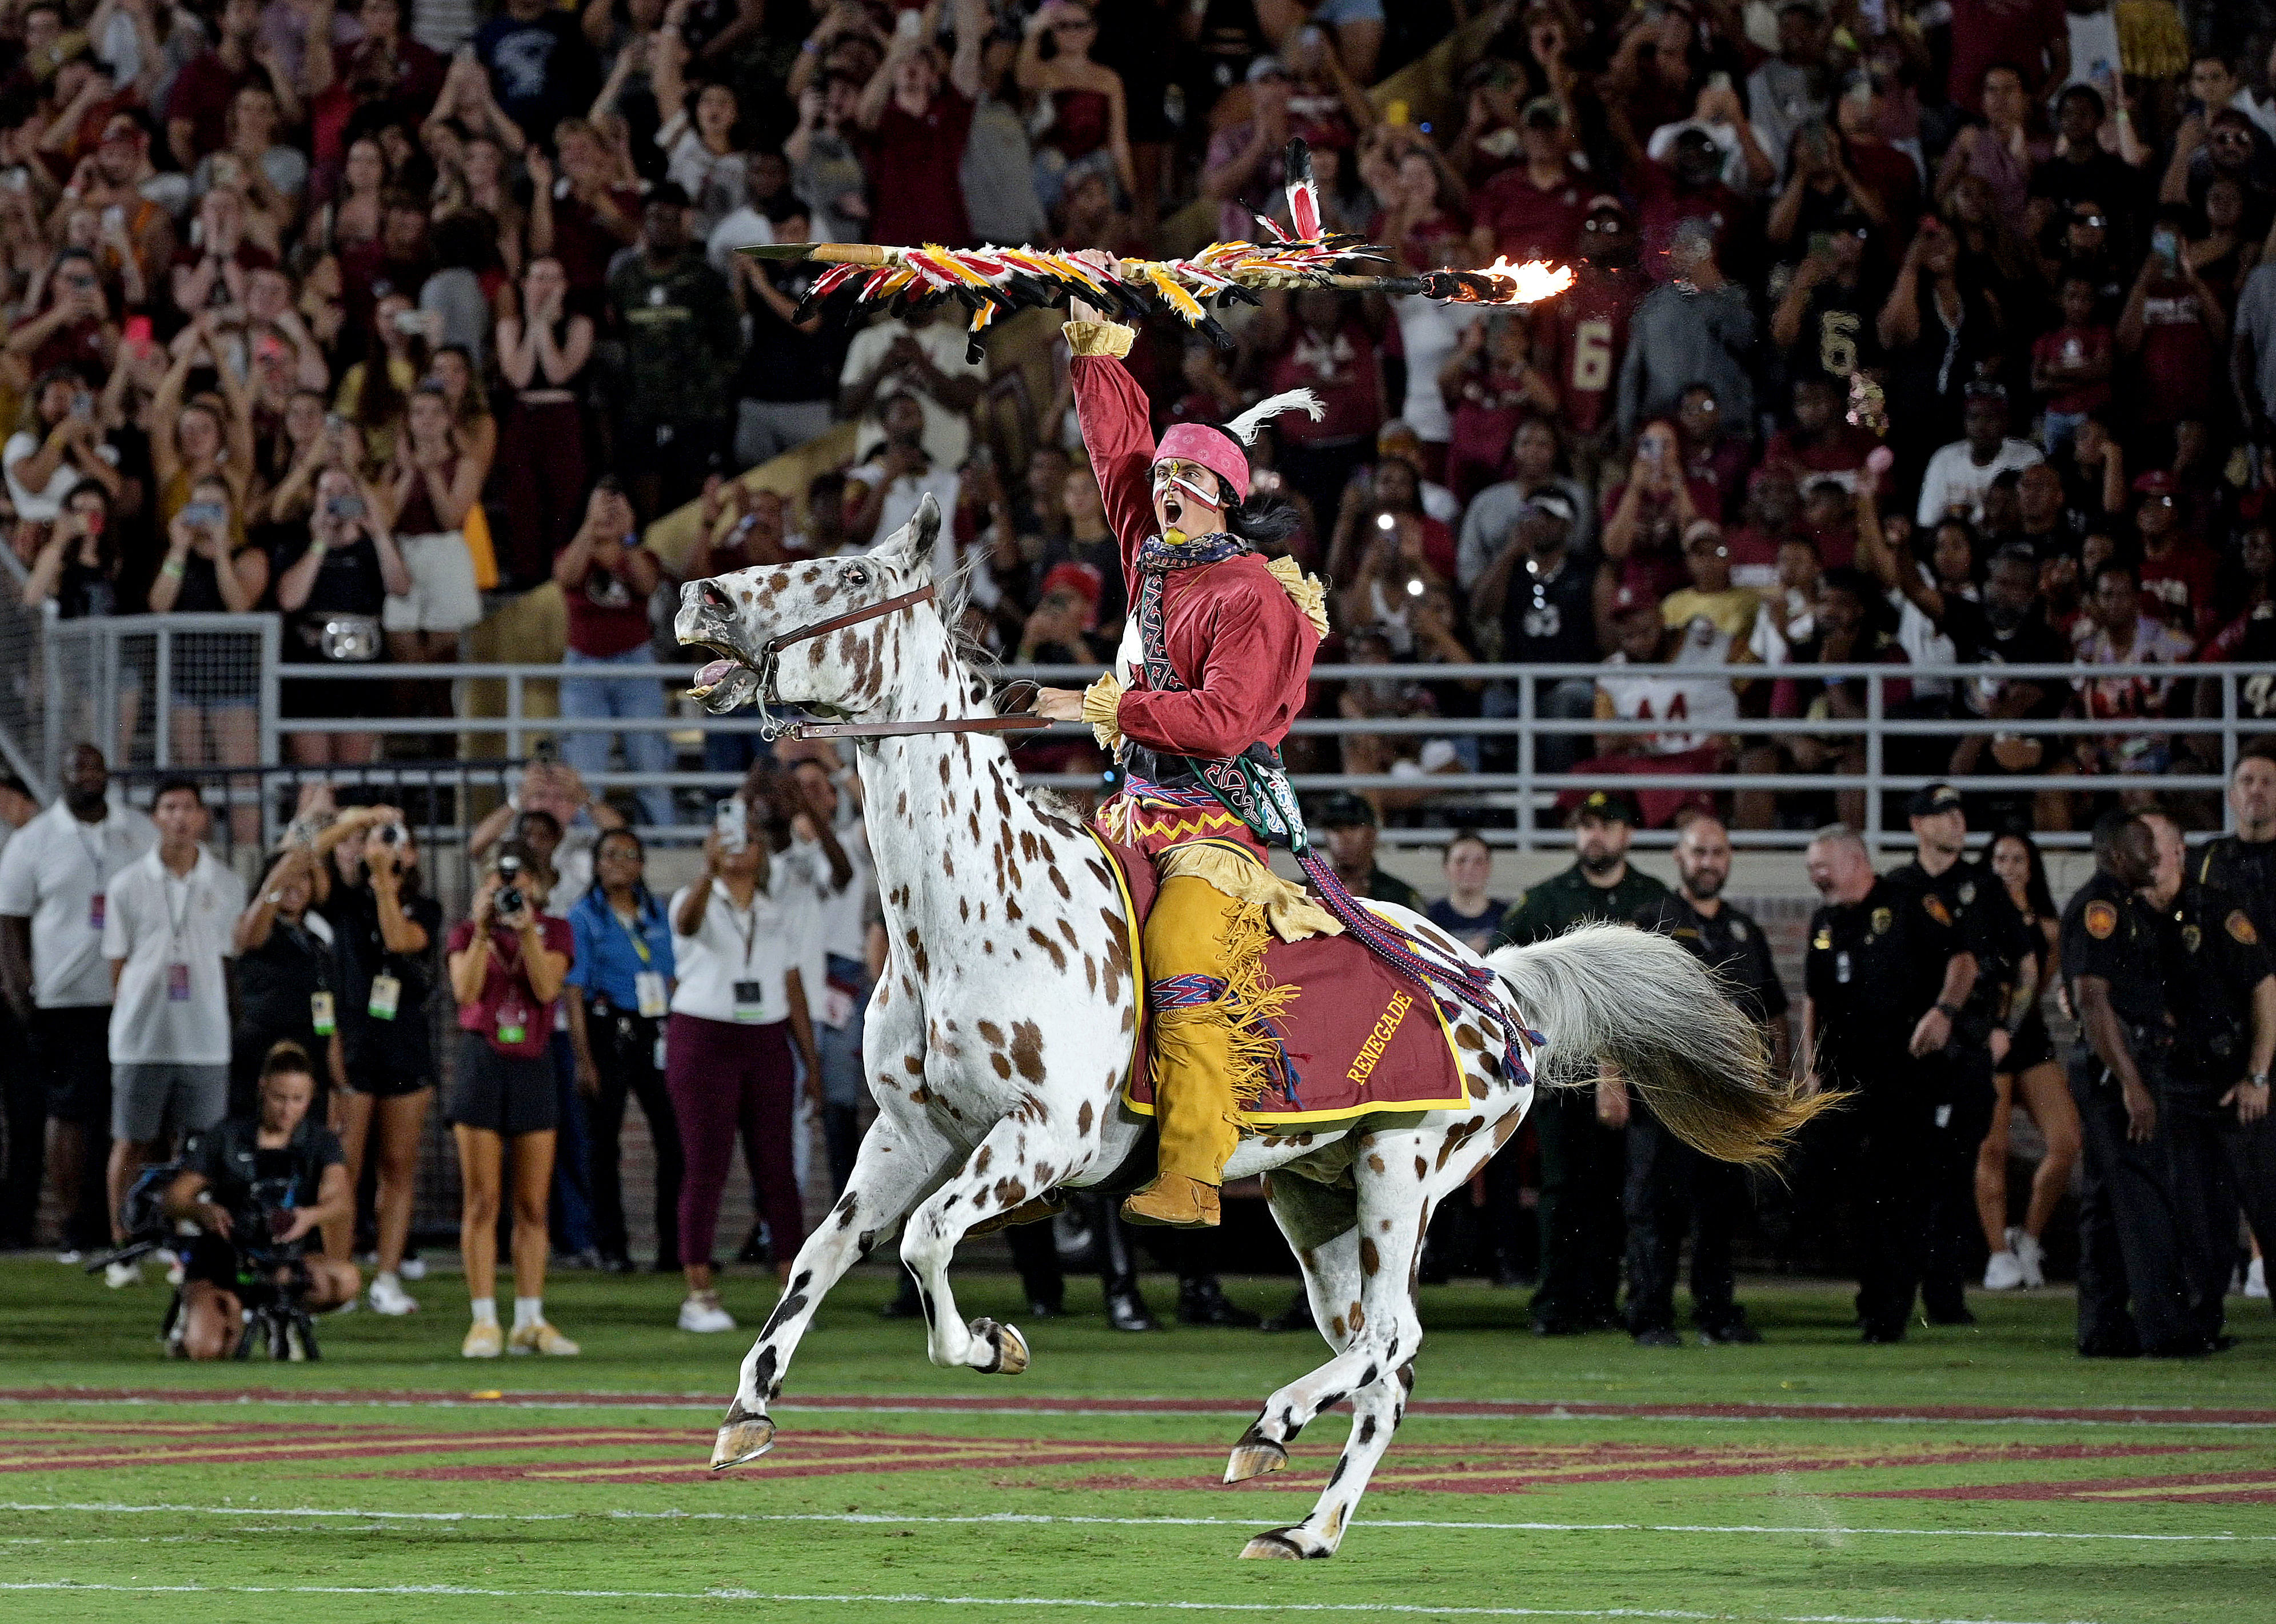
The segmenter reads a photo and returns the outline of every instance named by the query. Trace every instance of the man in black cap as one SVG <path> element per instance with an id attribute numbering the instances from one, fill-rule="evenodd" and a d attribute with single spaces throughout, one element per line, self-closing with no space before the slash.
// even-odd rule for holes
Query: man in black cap
<path id="1" fill-rule="evenodd" d="M 1855 1165 L 1846 1173 L 1860 1200 L 1857 1308 L 1865 1342 L 1891 1344 L 1904 1340 L 1918 1281 L 1927 1214 L 1923 1186 L 1936 1134 L 1937 1106 L 1923 1078 L 1922 1061 L 1945 1048 L 1974 970 L 1946 907 L 1933 893 L 1904 891 L 1875 874 L 1862 838 L 1847 826 L 1821 828 L 1805 852 L 1808 872 L 1824 903 L 1812 918 L 1805 956 L 1802 1030 L 1795 1062 L 1807 1091 L 1838 1086 L 1854 1096 Z"/>
<path id="2" fill-rule="evenodd" d="M 1639 1346 L 1680 1347 L 1673 1322 L 1673 1293 L 1684 1231 L 1690 1228 L 1693 1244 L 1693 1318 L 1704 1343 L 1752 1343 L 1760 1340 L 1733 1296 L 1732 1243 L 1749 1197 L 1745 1170 L 1701 1155 L 1673 1136 L 1643 1103 L 1620 1091 L 1627 1122 L 1627 1177 L 1623 1205 L 1627 1227 L 1627 1326 Z M 1726 829 L 1718 820 L 1703 813 L 1683 822 L 1674 850 L 1679 888 L 1636 913 L 1635 924 L 1673 938 L 1722 977 L 1741 1008 L 1763 1028 L 1775 1075 L 1786 1076 L 1791 1061 L 1787 998 L 1760 925 L 1720 895 L 1730 873 L 1732 851 Z"/>
<path id="3" fill-rule="evenodd" d="M 1620 1195 L 1626 1172 L 1622 1129 L 1627 1116 L 1625 1084 L 1605 1077 L 1595 1088 L 1546 1091 L 1537 1096 L 1531 1114 L 1540 1146 L 1540 1284 L 1530 1306 L 1534 1330 L 1539 1335 L 1571 1334 L 1614 1326 L 1621 1246 Z M 1669 895 L 1663 883 L 1630 867 L 1626 856 L 1638 816 L 1632 800 L 1620 790 L 1590 792 L 1574 810 L 1572 821 L 1577 859 L 1574 866 L 1529 888 L 1503 918 L 1494 946 L 1533 944 L 1589 922 L 1627 922 Z"/>
<path id="4" fill-rule="evenodd" d="M 2011 1031 L 2012 992 L 2020 964 L 2034 963 L 2027 928 L 2001 881 L 1966 857 L 1967 827 L 1961 792 L 1948 784 L 1931 784 L 1913 794 L 1907 807 L 1916 857 L 1887 874 L 1887 884 L 1914 899 L 1934 898 L 1950 921 L 1968 964 L 1964 978 L 1957 973 L 1939 1004 L 1952 1021 L 1950 1039 L 1923 1061 L 1919 1078 L 1935 1108 L 1927 1171 L 1927 1227 L 1920 1288 L 1924 1313 L 1931 1325 L 1974 1324 L 1965 1301 L 1964 1280 L 1978 1273 L 1981 1226 L 1973 1190 L 1978 1148 L 1990 1126 L 1996 1099 L 1992 1076 Z M 2017 1021 L 2029 1013 L 2028 1006 L 2013 1011 Z"/>
<path id="5" fill-rule="evenodd" d="M 1392 903 L 1421 911 L 1425 905 L 1418 891 L 1378 866 L 1375 860 L 1379 820 L 1373 805 L 1362 796 L 1345 790 L 1329 796 L 1310 820 L 1311 826 L 1324 832 L 1332 867 L 1351 895 Z"/>
<path id="6" fill-rule="evenodd" d="M 1501 631 L 1500 660 L 1520 665 L 1593 663 L 1600 655 L 1593 603 L 1594 568 L 1571 546 L 1577 515 L 1565 494 L 1546 488 L 1532 493 L 1518 509 L 1503 546 L 1470 590 L 1470 601 L 1480 613 L 1499 622 Z M 1534 678 L 1534 716 L 1581 721 L 1593 715 L 1594 685 L 1587 677 Z M 1547 773 L 1567 772 L 1585 753 L 1586 736 L 1575 733 L 1544 736 L 1535 742 L 1536 770 Z"/>
<path id="7" fill-rule="evenodd" d="M 2170 1067 L 2175 1024 L 2165 993 L 2165 943 L 2158 918 L 2139 894 L 2155 882 L 2154 834 L 2139 816 L 2119 810 L 2105 815 L 2093 830 L 2097 871 L 2065 908 L 2059 940 L 2060 959 L 2081 1032 L 2067 1070 L 2082 1126 L 2077 1347 L 2087 1357 L 2192 1356 L 2210 1352 L 2204 1311 L 2187 1269 L 2174 1162 L 2176 1139 L 2165 1118 L 2173 1106 Z"/>

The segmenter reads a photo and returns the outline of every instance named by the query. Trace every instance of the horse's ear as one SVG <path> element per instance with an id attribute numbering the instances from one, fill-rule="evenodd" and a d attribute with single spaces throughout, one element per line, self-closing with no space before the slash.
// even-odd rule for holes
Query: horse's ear
<path id="1" fill-rule="evenodd" d="M 873 549 L 872 556 L 886 567 L 902 574 L 924 570 L 929 564 L 942 521 L 940 509 L 935 497 L 929 490 L 922 498 L 917 511 L 899 531 Z"/>

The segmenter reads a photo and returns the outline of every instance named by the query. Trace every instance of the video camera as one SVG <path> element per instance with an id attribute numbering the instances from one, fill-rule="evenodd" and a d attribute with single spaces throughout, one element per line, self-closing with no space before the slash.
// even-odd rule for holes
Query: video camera
<path id="1" fill-rule="evenodd" d="M 238 1340 L 234 1357 L 248 1358 L 257 1336 L 272 1358 L 315 1360 L 321 1356 L 311 1317 L 304 1303 L 312 1282 L 303 1260 L 314 1232 L 287 1243 L 280 1238 L 292 1221 L 295 1192 L 289 1175 L 257 1180 L 229 1211 L 231 1235 L 209 1237 L 231 1250 L 235 1264 L 232 1290 L 245 1311 L 246 1333 Z M 177 1161 L 146 1167 L 121 1201 L 120 1219 L 128 1238 L 121 1246 L 86 1264 L 86 1273 L 95 1273 L 117 1262 L 134 1263 L 155 1251 L 178 1246 L 175 1220 L 165 1211 L 167 1192 L 186 1165 Z M 177 1349 L 183 1305 L 178 1292 L 170 1303 L 159 1333 L 170 1350 Z"/>

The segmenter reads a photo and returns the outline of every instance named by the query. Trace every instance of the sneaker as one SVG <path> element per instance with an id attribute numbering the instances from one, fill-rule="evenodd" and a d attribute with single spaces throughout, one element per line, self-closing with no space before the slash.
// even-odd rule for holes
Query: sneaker
<path id="1" fill-rule="evenodd" d="M 461 1356 L 467 1358 L 497 1358 L 503 1353 L 504 1341 L 500 1327 L 494 1323 L 472 1325 L 462 1341 Z"/>
<path id="2" fill-rule="evenodd" d="M 183 1254 L 169 1252 L 163 1254 L 168 1261 L 165 1277 L 168 1286 L 178 1288 L 183 1284 L 186 1279 L 186 1258 Z"/>
<path id="3" fill-rule="evenodd" d="M 2025 1283 L 2025 1273 L 2021 1258 L 2014 1250 L 2003 1250 L 1991 1254 L 1983 1280 L 1984 1289 L 1998 1291 L 2021 1288 Z"/>
<path id="4" fill-rule="evenodd" d="M 2019 1260 L 2022 1273 L 2022 1287 L 2031 1289 L 2043 1288 L 2046 1283 L 2044 1270 L 2044 1249 L 2038 1239 L 2018 1229 L 2010 1232 L 2010 1244 Z"/>
<path id="5" fill-rule="evenodd" d="M 416 1281 L 423 1279 L 427 1272 L 427 1266 L 421 1258 L 414 1256 L 404 1258 L 397 1273 L 401 1280 L 411 1281 Z"/>
<path id="6" fill-rule="evenodd" d="M 701 1333 L 731 1331 L 736 1328 L 736 1322 L 721 1305 L 716 1294 L 706 1293 L 701 1295 L 691 1295 L 684 1301 L 679 1311 L 678 1326 L 680 1331 Z"/>
<path id="7" fill-rule="evenodd" d="M 77 1248 L 65 1248 L 56 1253 L 56 1261 L 58 1265 L 65 1266 L 78 1266 L 84 1261 L 83 1253 Z"/>
<path id="8" fill-rule="evenodd" d="M 417 1301 L 404 1291 L 398 1279 L 383 1276 L 375 1279 L 368 1293 L 369 1305 L 373 1312 L 384 1316 L 394 1317 L 406 1316 L 416 1311 L 420 1306 Z"/>
<path id="9" fill-rule="evenodd" d="M 141 1272 L 137 1263 L 118 1261 L 106 1265 L 104 1271 L 104 1283 L 108 1288 L 118 1289 L 142 1284 Z"/>
<path id="10" fill-rule="evenodd" d="M 2242 1294 L 2247 1298 L 2267 1299 L 2270 1294 L 2266 1280 L 2265 1260 L 2261 1257 L 2254 1257 L 2248 1266 Z"/>
<path id="11" fill-rule="evenodd" d="M 534 1353 L 558 1356 L 575 1356 L 581 1352 L 579 1345 L 565 1336 L 545 1321 L 540 1320 L 532 1325 L 515 1328 L 509 1341 L 509 1351 L 516 1355 Z"/>

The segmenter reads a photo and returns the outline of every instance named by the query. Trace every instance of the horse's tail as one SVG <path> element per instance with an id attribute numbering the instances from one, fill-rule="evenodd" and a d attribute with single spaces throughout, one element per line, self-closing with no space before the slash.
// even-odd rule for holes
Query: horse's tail
<path id="1" fill-rule="evenodd" d="M 1654 1115 L 1687 1144 L 1721 1160 L 1748 1164 L 1774 1163 L 1801 1126 L 1832 1102 L 1829 1097 L 1801 1097 L 1790 1083 L 1773 1077 L 1763 1032 L 1734 1003 L 1723 981 L 1673 939 L 1627 925 L 1593 924 L 1529 947 L 1500 948 L 1488 957 L 1525 1020 L 1547 1038 L 1542 1083 L 1550 1087 L 1593 1084 L 1600 1063 L 1635 1087 Z"/>

